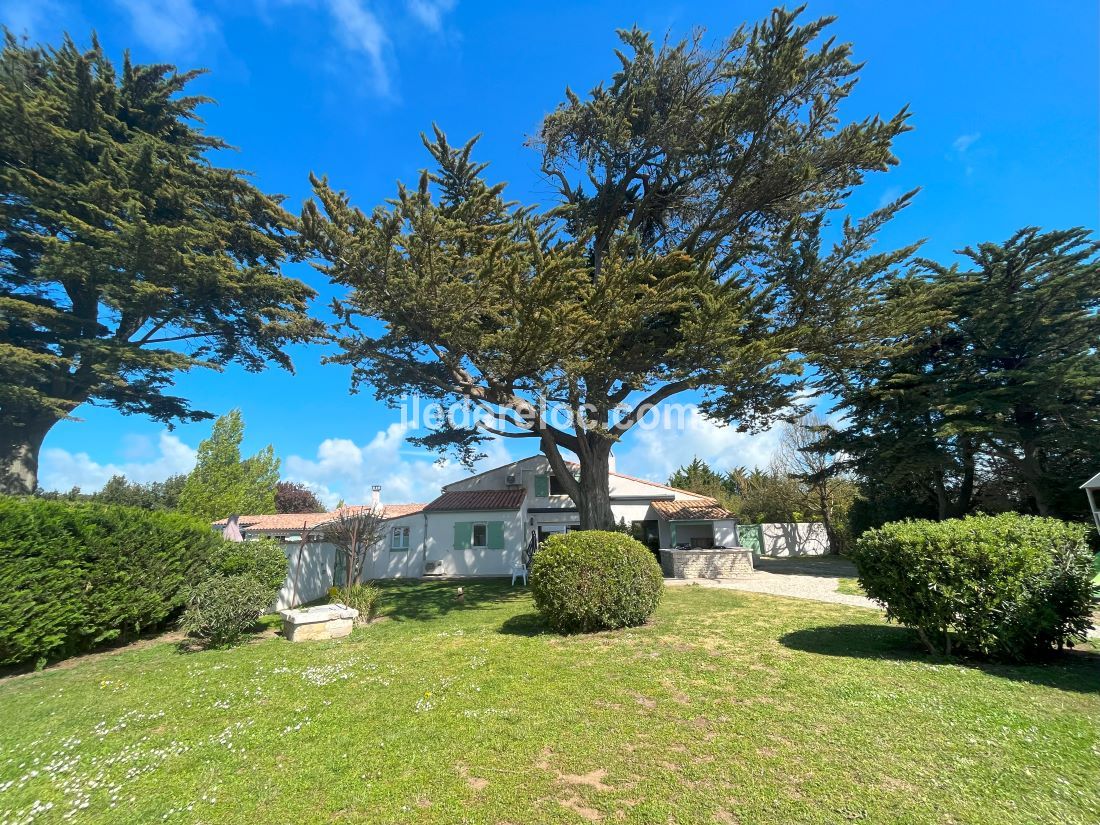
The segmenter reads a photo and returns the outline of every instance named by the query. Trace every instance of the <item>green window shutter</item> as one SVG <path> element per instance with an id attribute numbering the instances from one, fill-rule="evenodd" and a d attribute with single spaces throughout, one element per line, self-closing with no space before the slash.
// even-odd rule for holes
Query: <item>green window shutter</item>
<path id="1" fill-rule="evenodd" d="M 549 497 L 549 476 L 542 474 L 534 476 L 534 495 L 537 497 Z"/>
<path id="2" fill-rule="evenodd" d="M 472 544 L 472 523 L 468 522 L 457 522 L 454 526 L 454 549 L 459 550 L 469 549 Z"/>
<path id="3" fill-rule="evenodd" d="M 487 548 L 491 550 L 505 550 L 504 533 L 504 523 L 500 521 L 487 522 Z"/>

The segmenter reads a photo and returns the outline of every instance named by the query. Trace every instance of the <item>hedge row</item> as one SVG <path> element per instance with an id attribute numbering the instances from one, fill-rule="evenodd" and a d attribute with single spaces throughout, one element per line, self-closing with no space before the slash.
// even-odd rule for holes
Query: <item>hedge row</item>
<path id="1" fill-rule="evenodd" d="M 223 556 L 226 543 L 204 523 L 178 514 L 107 505 L 0 497 L 0 665 L 40 664 L 87 651 L 105 643 L 125 641 L 162 626 L 182 609 L 190 587 L 203 578 L 215 556 Z"/>

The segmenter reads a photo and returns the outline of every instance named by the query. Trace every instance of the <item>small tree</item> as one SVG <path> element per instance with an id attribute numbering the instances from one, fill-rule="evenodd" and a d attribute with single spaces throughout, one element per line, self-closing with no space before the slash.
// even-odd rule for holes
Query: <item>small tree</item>
<path id="1" fill-rule="evenodd" d="M 828 538 L 831 551 L 837 554 L 845 549 L 847 537 L 844 520 L 855 493 L 855 484 L 842 474 L 842 463 L 837 455 L 829 451 L 826 445 L 833 431 L 832 427 L 816 415 L 807 415 L 795 421 L 786 423 L 783 431 L 780 449 L 775 462 L 777 467 L 800 482 L 807 505 L 803 510 L 815 513 L 821 519 Z"/>
<path id="2" fill-rule="evenodd" d="M 277 513 L 320 513 L 325 512 L 325 508 L 313 491 L 304 484 L 284 481 L 280 481 L 276 486 L 275 495 L 275 505 Z"/>
<path id="3" fill-rule="evenodd" d="M 336 511 L 333 518 L 321 526 L 322 540 L 335 546 L 344 576 L 343 586 L 348 587 L 361 580 L 362 574 L 368 555 L 375 544 L 381 540 L 383 533 L 382 509 L 378 507 L 344 507 Z"/>
<path id="4" fill-rule="evenodd" d="M 179 509 L 183 512 L 211 521 L 235 514 L 275 514 L 275 490 L 278 479 L 279 461 L 274 455 L 273 448 L 269 445 L 253 456 L 242 460 L 240 450 L 244 432 L 244 423 L 239 410 L 232 410 L 215 422 L 210 438 L 200 443 L 196 465 L 188 477 L 179 496 Z"/>

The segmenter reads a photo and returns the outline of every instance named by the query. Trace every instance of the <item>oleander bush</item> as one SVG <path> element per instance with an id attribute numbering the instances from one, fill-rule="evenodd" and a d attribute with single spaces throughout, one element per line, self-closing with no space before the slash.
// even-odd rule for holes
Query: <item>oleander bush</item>
<path id="1" fill-rule="evenodd" d="M 246 573 L 227 575 L 218 573 L 207 578 L 189 590 L 187 608 L 181 621 L 181 627 L 191 636 L 207 646 L 220 647 L 236 643 L 256 625 L 258 619 L 269 607 L 273 598 L 269 584 L 253 574 Z"/>
<path id="2" fill-rule="evenodd" d="M 106 643 L 126 641 L 164 626 L 179 614 L 191 584 L 203 578 L 213 555 L 226 543 L 204 523 L 183 515 L 122 506 L 9 497 L 0 497 L 0 665 L 43 664 L 87 651 Z"/>
<path id="3" fill-rule="evenodd" d="M 274 602 L 287 577 L 288 571 L 288 560 L 282 545 L 271 538 L 264 537 L 241 542 L 224 542 L 211 557 L 211 574 L 228 576 L 241 575 L 251 575 L 270 592 L 269 604 Z"/>
<path id="4" fill-rule="evenodd" d="M 859 571 L 859 582 L 870 597 L 884 605 L 890 619 L 915 628 L 930 651 L 949 655 L 954 651 L 1023 661 L 1083 640 L 1091 622 L 1090 615 L 1097 604 L 1097 589 L 1093 586 L 1092 555 L 1087 542 L 1087 525 L 1053 519 L 1004 514 L 942 521 L 897 521 L 863 533 L 851 552 Z"/>
<path id="5" fill-rule="evenodd" d="M 663 590 L 662 572 L 651 551 L 635 539 L 617 532 L 591 531 L 575 531 L 550 537 L 534 554 L 530 574 L 531 588 L 535 603 L 549 626 L 559 632 L 586 632 L 640 625 L 646 622 L 658 606 Z"/>
<path id="6" fill-rule="evenodd" d="M 354 622 L 358 625 L 364 625 L 370 622 L 377 614 L 381 597 L 381 590 L 370 583 L 356 583 L 348 587 L 335 587 L 330 589 L 330 596 L 332 601 L 356 610 L 360 613 Z"/>

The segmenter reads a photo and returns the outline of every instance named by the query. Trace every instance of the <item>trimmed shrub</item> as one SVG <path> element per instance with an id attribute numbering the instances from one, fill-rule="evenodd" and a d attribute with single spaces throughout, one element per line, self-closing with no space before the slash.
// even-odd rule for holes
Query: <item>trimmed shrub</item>
<path id="1" fill-rule="evenodd" d="M 0 664 L 14 665 L 55 660 L 87 651 L 108 642 L 122 642 L 158 628 L 176 616 L 185 603 L 187 587 L 203 577 L 210 558 L 225 542 L 204 523 L 178 514 L 111 505 L 82 504 L 26 498 L 0 497 Z"/>
<path id="2" fill-rule="evenodd" d="M 974 654 L 1022 660 L 1083 640 L 1097 599 L 1092 583 L 1092 561 L 1086 538 L 1086 525 L 1004 513 L 996 516 L 976 516 L 939 522 L 921 521 L 894 522 L 864 533 L 856 543 L 851 554 L 859 569 L 859 582 L 869 596 L 886 606 L 888 618 L 916 629 L 930 651 L 950 655 L 954 649 Z"/>
<path id="3" fill-rule="evenodd" d="M 190 590 L 187 608 L 183 615 L 181 627 L 192 636 L 209 646 L 215 647 L 233 644 L 254 627 L 258 619 L 268 608 L 272 599 L 271 590 L 267 583 L 250 574 L 226 575 L 217 574 L 208 578 Z"/>
<path id="4" fill-rule="evenodd" d="M 359 611 L 359 615 L 355 621 L 356 625 L 364 625 L 370 622 L 377 614 L 381 596 L 381 590 L 370 583 L 357 583 L 347 587 L 335 587 L 330 590 L 330 597 L 334 602 Z"/>
<path id="5" fill-rule="evenodd" d="M 287 577 L 288 571 L 288 562 L 286 554 L 282 546 L 272 538 L 263 537 L 242 542 L 223 542 L 211 557 L 211 574 L 225 576 L 250 575 L 270 592 L 269 605 L 273 604 Z"/>
<path id="6" fill-rule="evenodd" d="M 559 632 L 585 632 L 641 625 L 650 617 L 658 605 L 663 591 L 663 578 L 661 570 L 650 550 L 634 539 L 617 532 L 591 531 L 576 531 L 550 537 L 535 553 L 531 567 L 531 587 L 536 605 L 551 628 Z"/>

